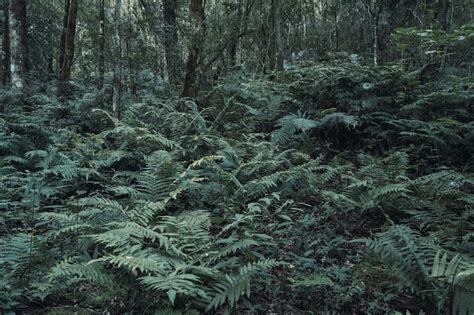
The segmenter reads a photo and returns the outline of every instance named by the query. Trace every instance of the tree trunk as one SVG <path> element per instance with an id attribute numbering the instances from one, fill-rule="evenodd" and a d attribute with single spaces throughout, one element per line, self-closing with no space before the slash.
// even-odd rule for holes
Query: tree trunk
<path id="1" fill-rule="evenodd" d="M 453 4 L 453 0 L 444 0 L 443 3 L 443 15 L 440 21 L 441 24 L 442 22 L 442 27 L 444 31 L 448 33 L 451 31 L 452 25 L 453 12 L 454 8 Z M 449 51 L 449 44 L 445 44 L 443 48 L 444 52 L 441 61 L 440 69 L 444 69 L 446 67 L 447 59 Z"/>
<path id="2" fill-rule="evenodd" d="M 14 87 L 21 89 L 25 87 L 26 76 L 29 69 L 28 60 L 28 33 L 26 0 L 11 0 L 9 3 L 9 23 L 10 57 L 10 73 L 11 81 Z"/>
<path id="3" fill-rule="evenodd" d="M 372 55 L 374 65 L 377 66 L 379 63 L 379 57 L 378 59 L 379 51 L 379 26 L 380 18 L 382 14 L 383 10 L 383 3 L 380 3 L 376 0 L 366 0 L 365 4 L 368 16 L 371 22 L 373 42 L 372 45 Z"/>
<path id="4" fill-rule="evenodd" d="M 242 28 L 243 12 L 244 0 L 239 0 L 238 5 L 237 12 L 234 24 L 233 35 L 231 39 L 229 50 L 229 57 L 231 65 L 231 67 L 235 66 L 237 63 L 237 51 L 239 47 Z"/>
<path id="5" fill-rule="evenodd" d="M 302 3 L 302 7 L 303 9 L 301 15 L 302 24 L 303 32 L 303 41 L 305 44 L 307 37 L 307 30 L 310 19 L 306 16 L 308 16 L 308 10 L 309 6 L 306 1 L 307 0 L 303 0 Z"/>
<path id="6" fill-rule="evenodd" d="M 99 0 L 99 25 L 100 29 L 99 40 L 98 47 L 99 45 L 99 55 L 98 59 L 99 63 L 98 66 L 99 72 L 98 89 L 102 89 L 104 85 L 105 75 L 105 0 Z"/>
<path id="7" fill-rule="evenodd" d="M 191 40 L 191 46 L 189 51 L 186 69 L 186 73 L 182 95 L 184 97 L 196 97 L 198 90 L 197 84 L 198 72 L 198 64 L 200 55 L 201 45 L 203 44 L 205 36 L 205 23 L 204 4 L 204 0 L 191 0 L 190 14 L 191 14 L 190 20 L 193 28 L 193 32 Z"/>
<path id="8" fill-rule="evenodd" d="M 272 64 L 272 68 L 275 70 L 283 70 L 284 58 L 284 52 L 282 40 L 281 27 L 281 20 L 280 13 L 281 7 L 280 0 L 272 0 L 271 12 L 272 28 L 272 46 L 273 50 L 272 55 L 273 59 Z"/>
<path id="9" fill-rule="evenodd" d="M 125 42 L 124 57 L 126 61 L 126 66 L 127 68 L 126 75 L 122 69 L 123 81 L 127 83 L 132 95 L 136 95 L 137 90 L 136 83 L 135 69 L 134 58 L 132 53 L 133 47 L 132 39 L 134 32 L 132 17 L 132 11 L 131 0 L 127 0 L 127 19 L 126 26 L 127 24 L 126 30 L 124 42 Z"/>
<path id="10" fill-rule="evenodd" d="M 58 61 L 58 77 L 59 79 L 59 74 L 61 71 L 62 66 L 64 62 L 65 56 L 66 35 L 66 31 L 68 26 L 68 20 L 69 14 L 70 0 L 64 0 L 64 12 L 63 23 L 63 27 L 60 39 L 60 43 Z"/>
<path id="11" fill-rule="evenodd" d="M 452 3 L 452 1 L 448 0 L 438 0 L 438 4 L 437 8 L 436 19 L 444 31 L 449 31 L 450 27 L 450 14 Z"/>
<path id="12" fill-rule="evenodd" d="M 373 62 L 376 67 L 378 64 L 378 23 L 374 23 L 373 28 Z"/>
<path id="13" fill-rule="evenodd" d="M 335 47 L 335 51 L 338 51 L 339 49 L 339 24 L 340 16 L 339 18 L 340 11 L 340 7 L 339 2 L 340 1 L 336 0 L 334 6 L 335 4 L 334 11 L 334 37 Z"/>
<path id="14" fill-rule="evenodd" d="M 9 0 L 3 0 L 2 7 L 4 13 L 3 30 L 2 49 L 3 47 L 2 58 L 3 69 L 2 76 L 2 82 L 6 87 L 10 82 L 10 45 L 9 22 Z"/>
<path id="15" fill-rule="evenodd" d="M 69 82 L 71 74 L 71 70 L 74 59 L 75 45 L 76 24 L 78 8 L 78 0 L 65 0 L 65 14 L 63 24 L 64 27 L 61 35 L 59 59 L 59 82 L 58 91 L 60 96 L 65 97 L 70 93 Z"/>
<path id="16" fill-rule="evenodd" d="M 169 81 L 172 85 L 178 85 L 180 82 L 181 56 L 178 48 L 177 19 L 177 0 L 163 0 L 163 4 L 164 30 L 164 38 L 166 61 L 167 65 L 167 69 Z"/>
<path id="17" fill-rule="evenodd" d="M 122 1 L 120 0 L 116 0 L 115 3 L 114 15 L 113 36 L 113 47 L 114 53 L 113 66 L 113 86 L 112 105 L 112 109 L 113 115 L 117 118 L 121 117 L 120 116 L 121 90 L 122 86 L 122 77 L 121 54 L 120 25 L 121 9 Z"/>

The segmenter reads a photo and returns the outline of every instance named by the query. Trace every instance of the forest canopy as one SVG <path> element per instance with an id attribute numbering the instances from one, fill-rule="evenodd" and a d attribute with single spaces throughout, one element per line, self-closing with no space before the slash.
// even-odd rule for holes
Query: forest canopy
<path id="1" fill-rule="evenodd" d="M 0 314 L 437 314 L 474 315 L 474 3 L 465 0 L 0 0 L 1 67 L 0 72 Z"/>

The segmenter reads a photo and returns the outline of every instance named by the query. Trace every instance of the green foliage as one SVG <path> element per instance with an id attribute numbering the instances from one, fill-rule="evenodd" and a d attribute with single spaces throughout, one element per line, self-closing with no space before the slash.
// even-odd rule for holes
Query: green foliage
<path id="1" fill-rule="evenodd" d="M 473 279 L 474 269 L 470 269 L 460 273 L 456 275 L 453 285 L 454 285 L 454 300 L 452 304 L 452 310 L 453 314 L 467 314 L 471 313 L 474 309 L 474 303 L 473 305 L 472 295 L 474 291 L 474 277 Z"/>
<path id="2" fill-rule="evenodd" d="M 18 110 L 1 114 L 0 149 L 0 244 L 1 308 L 12 312 L 26 311 L 40 305 L 49 310 L 53 305 L 84 307 L 113 313 L 148 312 L 177 314 L 234 312 L 317 313 L 444 313 L 449 309 L 464 311 L 471 308 L 471 277 L 474 230 L 472 208 L 474 200 L 472 193 L 472 79 L 446 76 L 443 81 L 422 83 L 416 73 L 406 73 L 398 67 L 370 67 L 354 64 L 338 63 L 295 67 L 271 78 L 242 78 L 223 82 L 198 103 L 163 98 L 147 89 L 126 104 L 120 121 L 102 109 L 92 109 L 103 92 L 89 93 L 66 105 L 47 95 L 32 95 L 24 108 L 8 91 L 3 97 Z M 67 108 L 69 119 L 60 121 L 59 114 Z"/>
<path id="3" fill-rule="evenodd" d="M 453 30 L 448 32 L 444 30 L 436 28 L 428 29 L 419 29 L 415 27 L 403 28 L 397 29 L 391 36 L 397 50 L 401 52 L 403 56 L 402 58 L 412 58 L 413 54 L 418 53 L 422 54 L 428 60 L 432 62 L 446 57 L 446 47 L 448 46 L 461 52 L 463 52 L 463 48 L 472 45 L 474 38 L 474 23 L 469 23 L 457 27 Z M 464 59 L 469 58 L 462 53 L 457 57 Z"/>

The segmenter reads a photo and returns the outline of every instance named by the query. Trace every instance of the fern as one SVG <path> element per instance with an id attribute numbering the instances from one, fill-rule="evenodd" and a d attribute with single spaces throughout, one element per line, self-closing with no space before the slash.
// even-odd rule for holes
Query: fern
<path id="1" fill-rule="evenodd" d="M 436 278 L 445 278 L 448 283 L 452 282 L 453 278 L 457 272 L 457 268 L 459 264 L 460 256 L 456 254 L 448 263 L 448 254 L 445 252 L 441 258 L 441 251 L 438 251 L 435 256 L 434 259 L 431 273 L 431 277 Z"/>
<path id="2" fill-rule="evenodd" d="M 453 314 L 471 314 L 474 310 L 473 295 L 474 297 L 474 278 L 473 280 L 474 271 L 471 269 L 460 273 L 455 276 L 454 283 L 454 295 L 452 305 L 452 310 Z"/>
<path id="3" fill-rule="evenodd" d="M 196 101 L 176 99 L 165 85 L 148 82 L 143 73 L 136 76 L 137 94 L 124 97 L 121 120 L 94 106 L 106 106 L 108 87 L 98 93 L 76 84 L 77 98 L 65 103 L 48 94 L 18 95 L 11 91 L 0 90 L 1 103 L 12 109 L 0 114 L 0 277 L 0 308 L 10 312 L 23 312 L 32 306 L 86 305 L 95 311 L 153 313 L 193 310 L 210 313 L 382 313 L 405 312 L 400 306 L 407 305 L 412 313 L 423 309 L 428 314 L 471 311 L 473 216 L 472 142 L 474 138 L 471 79 L 447 77 L 424 85 L 397 66 L 372 67 L 340 61 L 323 64 L 304 63 L 266 77 L 237 72 L 220 81 Z M 219 4 L 214 13 L 233 11 L 235 7 Z M 350 243 L 356 236 L 364 246 Z"/>
<path id="4" fill-rule="evenodd" d="M 146 251 L 141 251 L 140 248 L 136 248 L 130 252 L 125 252 L 121 255 L 107 256 L 102 257 L 90 262 L 103 262 L 111 264 L 118 268 L 122 268 L 123 267 L 127 269 L 133 274 L 148 274 L 152 272 L 161 273 L 171 270 L 173 266 L 179 262 L 173 259 L 173 258 L 161 255 L 150 253 L 146 253 Z"/>
<path id="5" fill-rule="evenodd" d="M 288 142 L 291 138 L 296 132 L 301 132 L 305 133 L 307 131 L 317 127 L 318 126 L 318 122 L 311 119 L 307 118 L 307 114 L 303 113 L 304 114 L 299 113 L 297 114 L 290 114 L 278 120 L 277 125 L 278 129 L 272 133 L 272 142 L 276 144 L 282 144 Z"/>
<path id="6" fill-rule="evenodd" d="M 430 287 L 429 272 L 430 260 L 433 256 L 434 248 L 425 243 L 420 242 L 420 235 L 406 226 L 395 225 L 386 232 L 379 233 L 375 240 L 366 239 L 364 242 L 368 249 L 373 252 L 388 266 L 391 273 L 401 281 L 396 285 L 402 288 L 406 287 L 417 293 L 421 293 L 424 290 Z"/>
<path id="7" fill-rule="evenodd" d="M 335 127 L 333 126 L 341 125 L 347 128 L 354 128 L 358 126 L 359 122 L 359 120 L 354 116 L 343 113 L 342 113 L 336 112 L 338 113 L 333 113 L 325 116 L 321 118 L 320 123 L 322 127 L 326 128 Z"/>
<path id="8" fill-rule="evenodd" d="M 227 302 L 232 306 L 238 301 L 241 296 L 245 295 L 250 298 L 251 291 L 250 280 L 253 275 L 258 272 L 265 271 L 274 267 L 279 264 L 273 260 L 267 260 L 254 263 L 250 263 L 240 268 L 237 275 L 226 275 L 224 279 L 215 286 L 216 294 L 215 294 L 207 307 L 207 310 L 215 309 Z"/>
<path id="9" fill-rule="evenodd" d="M 93 263 L 85 265 L 83 264 L 74 264 L 67 260 L 60 262 L 51 269 L 47 277 L 48 277 L 50 281 L 63 279 L 78 281 L 91 281 L 100 285 L 107 286 L 113 285 L 112 277 L 104 272 L 99 264 L 95 264 Z M 73 278 L 77 277 L 77 279 Z"/>
<path id="10" fill-rule="evenodd" d="M 196 285 L 200 282 L 200 278 L 195 275 L 187 274 L 177 274 L 171 273 L 166 276 L 147 276 L 139 278 L 139 281 L 145 286 L 153 290 L 160 291 L 175 291 L 175 293 L 182 294 L 187 296 L 191 296 L 205 298 L 207 297 L 207 293 Z M 174 303 L 174 298 L 170 297 L 171 302 Z M 169 296 L 173 293 L 168 293 Z"/>

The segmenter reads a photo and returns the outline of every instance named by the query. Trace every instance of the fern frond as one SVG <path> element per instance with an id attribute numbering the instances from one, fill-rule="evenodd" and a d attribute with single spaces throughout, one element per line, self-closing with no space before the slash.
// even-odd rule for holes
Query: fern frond
<path id="1" fill-rule="evenodd" d="M 171 258 L 164 256 L 156 254 L 147 253 L 142 251 L 137 251 L 128 254 L 120 255 L 108 255 L 92 261 L 89 263 L 100 262 L 104 262 L 109 263 L 119 268 L 123 267 L 135 274 L 139 272 L 144 273 L 149 273 L 153 272 L 158 273 L 162 273 L 170 270 L 176 262 Z"/>
<path id="2" fill-rule="evenodd" d="M 438 251 L 435 256 L 434 259 L 431 272 L 431 278 L 444 278 L 449 283 L 451 283 L 453 279 L 457 272 L 457 268 L 459 264 L 460 260 L 460 255 L 455 255 L 448 263 L 448 253 L 445 252 L 441 258 L 441 251 Z"/>
<path id="3" fill-rule="evenodd" d="M 472 314 L 474 311 L 474 269 L 470 269 L 460 273 L 456 275 L 453 285 L 454 285 L 454 290 L 452 306 L 452 314 Z"/>
<path id="4" fill-rule="evenodd" d="M 364 242 L 370 251 L 374 252 L 386 265 L 390 267 L 389 271 L 401 281 L 397 284 L 401 287 L 406 287 L 418 293 L 425 289 L 429 288 L 431 283 L 429 279 L 430 272 L 429 267 L 436 251 L 432 246 L 423 243 L 418 234 L 407 226 L 395 225 L 386 232 L 378 233 L 376 240 L 365 239 Z"/>
<path id="5" fill-rule="evenodd" d="M 201 280 L 198 276 L 190 274 L 178 274 L 172 273 L 167 275 L 161 276 L 147 276 L 138 278 L 141 284 L 150 289 L 156 291 L 167 291 L 169 298 L 171 303 L 174 303 L 174 296 L 177 294 L 182 294 L 188 296 L 197 297 L 205 300 L 209 297 L 206 292 L 200 285 Z M 169 291 L 174 291 L 175 293 L 170 294 Z"/>
<path id="6" fill-rule="evenodd" d="M 210 259 L 211 263 L 213 261 L 218 261 L 218 260 L 227 256 L 231 254 L 235 254 L 236 252 L 241 251 L 240 252 L 248 249 L 252 247 L 256 247 L 260 246 L 259 242 L 255 241 L 256 240 L 249 239 L 235 240 L 237 239 L 230 237 L 232 238 L 225 239 L 218 242 L 216 243 L 220 244 L 220 243 L 224 244 L 231 243 L 231 245 L 229 245 L 223 248 L 216 252 L 216 254 Z"/>
<path id="7" fill-rule="evenodd" d="M 114 285 L 114 281 L 112 277 L 108 274 L 105 271 L 100 264 L 95 263 L 85 264 L 79 264 L 71 263 L 68 259 L 60 262 L 51 269 L 47 276 L 50 281 L 60 281 L 65 279 L 70 280 L 75 277 L 79 278 L 79 280 L 91 281 L 98 284 L 106 286 L 110 286 Z"/>
<path id="8" fill-rule="evenodd" d="M 177 256 L 186 256 L 180 250 L 171 244 L 170 239 L 166 236 L 153 230 L 132 222 L 120 222 L 116 223 L 109 223 L 110 230 L 102 233 L 83 236 L 90 238 L 96 242 L 104 244 L 108 248 L 121 248 L 128 244 L 136 243 L 138 240 L 147 239 L 153 242 L 157 241 L 160 246 L 175 253 Z"/>
<path id="9" fill-rule="evenodd" d="M 318 127 L 319 123 L 316 121 L 308 118 L 307 114 L 303 113 L 304 114 L 299 113 L 297 114 L 290 114 L 283 117 L 278 120 L 277 125 L 279 129 L 275 130 L 272 134 L 272 143 L 277 144 L 282 144 L 287 143 L 296 132 L 305 132 L 311 129 Z"/>
<path id="10" fill-rule="evenodd" d="M 220 282 L 215 285 L 216 292 L 207 307 L 207 312 L 212 309 L 216 309 L 226 303 L 229 303 L 232 308 L 243 295 L 250 297 L 251 291 L 250 281 L 252 276 L 259 272 L 264 272 L 278 265 L 278 264 L 275 260 L 267 259 L 269 260 L 259 261 L 254 263 L 250 263 L 240 268 L 237 274 L 231 275 L 226 275 Z"/>
<path id="11" fill-rule="evenodd" d="M 169 199 L 165 199 L 165 200 L 157 202 L 150 201 L 146 201 L 142 200 L 142 201 L 137 200 L 137 201 L 133 208 L 127 213 L 132 220 L 143 226 L 145 226 L 158 214 L 165 210 Z"/>

